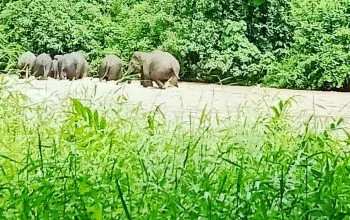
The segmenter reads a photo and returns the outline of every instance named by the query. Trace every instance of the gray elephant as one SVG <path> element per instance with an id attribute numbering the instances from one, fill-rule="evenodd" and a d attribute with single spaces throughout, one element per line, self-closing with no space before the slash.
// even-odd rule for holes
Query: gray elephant
<path id="1" fill-rule="evenodd" d="M 36 57 L 32 52 L 28 51 L 19 56 L 18 61 L 18 67 L 22 73 L 22 71 L 25 71 L 26 75 L 26 79 L 28 78 L 30 73 L 28 73 L 33 71 L 34 64 L 36 59 Z"/>
<path id="2" fill-rule="evenodd" d="M 115 55 L 110 54 L 105 56 L 100 63 L 99 70 L 99 77 L 100 81 L 106 79 L 107 81 L 120 79 L 121 77 L 120 73 L 121 73 L 122 64 L 121 63 L 121 59 Z"/>
<path id="3" fill-rule="evenodd" d="M 72 80 L 74 79 L 78 79 L 78 78 L 80 74 L 77 70 L 78 62 L 76 58 L 70 53 L 69 54 L 65 54 L 62 59 L 61 74 L 61 78 L 66 79 Z"/>
<path id="4" fill-rule="evenodd" d="M 43 54 L 38 55 L 35 61 L 34 66 L 34 75 L 37 77 L 43 77 L 43 79 L 47 79 L 50 74 L 51 70 L 52 61 L 51 57 L 47 54 L 45 53 L 41 53 Z"/>
<path id="5" fill-rule="evenodd" d="M 81 51 L 73 52 L 70 54 L 75 58 L 77 62 L 77 68 L 76 66 L 77 75 L 76 73 L 77 78 L 75 79 L 80 79 L 84 77 L 87 77 L 89 69 L 89 66 L 87 60 L 86 60 L 84 52 L 80 50 Z"/>
<path id="6" fill-rule="evenodd" d="M 57 63 L 57 66 L 58 76 L 59 74 L 58 78 L 62 80 L 64 79 L 62 75 L 61 74 L 62 71 L 61 71 L 63 59 L 64 57 L 64 55 L 55 55 L 54 57 L 53 64 L 53 66 L 56 59 Z"/>
<path id="7" fill-rule="evenodd" d="M 60 79 L 60 73 L 58 69 L 59 69 L 58 66 L 58 60 L 54 59 L 53 61 L 52 59 L 51 72 L 50 76 L 51 76 L 55 79 Z"/>
<path id="8" fill-rule="evenodd" d="M 146 87 L 153 86 L 153 81 L 155 81 L 159 88 L 165 89 L 166 82 L 170 81 L 171 85 L 178 87 L 178 80 L 180 79 L 179 75 L 180 67 L 179 63 L 174 56 L 167 52 L 156 50 L 148 53 L 144 52 L 134 52 L 128 68 L 128 73 L 137 72 L 141 74 L 141 86 Z"/>

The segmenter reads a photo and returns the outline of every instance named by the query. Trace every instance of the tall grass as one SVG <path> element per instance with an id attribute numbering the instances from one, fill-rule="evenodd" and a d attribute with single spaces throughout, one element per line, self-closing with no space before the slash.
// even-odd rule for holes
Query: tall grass
<path id="1" fill-rule="evenodd" d="M 348 146 L 350 139 L 341 139 L 333 133 L 342 125 L 343 120 L 336 121 L 321 131 L 316 130 L 309 120 L 301 126 L 295 126 L 296 119 L 287 113 L 292 101 L 281 101 L 267 114 L 252 119 L 240 113 L 241 120 L 221 120 L 214 126 L 204 110 L 198 123 L 192 123 L 189 127 L 178 123 L 175 127 L 167 123 L 159 110 L 148 113 L 137 108 L 132 111 L 121 111 L 122 107 L 110 111 L 114 114 L 111 118 L 76 99 L 72 99 L 70 105 L 54 112 L 47 109 L 33 107 L 29 108 L 23 105 L 24 95 L 11 93 L 3 81 L 0 88 L 0 218 L 13 219 L 200 219 L 349 219 L 350 211 L 350 167 Z"/>

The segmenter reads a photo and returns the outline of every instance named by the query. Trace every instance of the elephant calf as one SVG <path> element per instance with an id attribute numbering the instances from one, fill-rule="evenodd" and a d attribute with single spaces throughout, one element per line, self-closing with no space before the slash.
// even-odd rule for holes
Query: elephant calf
<path id="1" fill-rule="evenodd" d="M 32 72 L 34 67 L 34 62 L 35 64 L 36 57 L 32 52 L 28 51 L 19 56 L 18 61 L 18 66 L 21 71 L 21 73 L 24 69 L 26 73 L 26 80 L 29 76 L 29 72 Z"/>
<path id="2" fill-rule="evenodd" d="M 51 71 L 52 60 L 50 56 L 48 54 L 44 53 L 43 53 L 39 55 L 38 56 L 35 61 L 34 66 L 34 73 L 36 77 L 43 76 L 43 79 L 47 79 Z"/>
<path id="3" fill-rule="evenodd" d="M 115 80 L 122 78 L 120 74 L 121 72 L 122 63 L 121 65 L 121 59 L 115 55 L 109 54 L 111 55 L 106 55 L 102 60 L 99 67 L 99 77 L 100 81 L 106 79 L 106 81 Z"/>
<path id="4" fill-rule="evenodd" d="M 51 77 L 52 75 L 54 79 L 60 79 L 60 73 L 58 69 L 58 60 L 54 59 L 53 61 L 52 59 L 51 73 Z"/>
<path id="5" fill-rule="evenodd" d="M 62 76 L 61 72 L 62 74 L 61 67 L 62 69 L 62 64 L 64 56 L 62 55 L 56 55 L 54 56 L 53 65 L 53 69 L 56 69 L 52 71 L 55 71 L 57 69 L 56 75 L 57 74 L 59 79 L 63 80 L 66 79 Z M 55 67 L 56 65 L 57 62 L 57 68 Z"/>
<path id="6" fill-rule="evenodd" d="M 141 73 L 141 86 L 146 87 L 153 86 L 152 82 L 155 81 L 159 88 L 165 89 L 165 83 L 169 80 L 171 85 L 178 87 L 178 80 L 180 79 L 179 75 L 180 67 L 179 63 L 176 58 L 172 55 L 170 53 L 156 50 L 156 51 L 145 53 L 147 52 L 134 52 L 128 68 L 128 73 L 139 72 Z"/>

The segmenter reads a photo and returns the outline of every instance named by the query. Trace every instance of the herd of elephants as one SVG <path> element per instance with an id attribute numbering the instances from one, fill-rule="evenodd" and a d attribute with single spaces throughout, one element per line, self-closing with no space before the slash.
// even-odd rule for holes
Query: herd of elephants
<path id="1" fill-rule="evenodd" d="M 89 69 L 89 65 L 86 59 L 85 52 L 81 50 L 61 55 L 55 55 L 52 60 L 50 55 L 46 53 L 42 53 L 37 56 L 29 51 L 26 52 L 19 56 L 18 61 L 18 66 L 21 72 L 25 71 L 26 79 L 31 75 L 40 79 L 46 79 L 50 77 L 60 80 L 74 80 L 83 78 L 88 76 Z M 159 88 L 165 89 L 168 81 L 170 85 L 178 87 L 179 74 L 180 70 L 180 65 L 177 59 L 170 53 L 158 50 L 155 50 L 150 52 L 134 52 L 130 61 L 127 72 L 129 74 L 133 73 L 140 74 L 140 81 L 142 86 L 145 87 L 153 86 L 153 82 L 155 82 Z M 118 80 L 122 77 L 121 73 L 122 69 L 122 63 L 120 58 L 113 54 L 107 54 L 101 61 L 98 70 L 100 81 L 105 80 Z"/>

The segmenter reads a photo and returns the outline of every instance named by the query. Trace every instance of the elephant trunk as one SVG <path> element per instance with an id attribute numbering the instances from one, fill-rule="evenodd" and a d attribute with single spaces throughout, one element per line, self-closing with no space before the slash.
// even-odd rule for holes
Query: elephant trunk
<path id="1" fill-rule="evenodd" d="M 135 70 L 134 66 L 131 64 L 128 66 L 127 73 L 129 74 L 133 73 Z"/>

